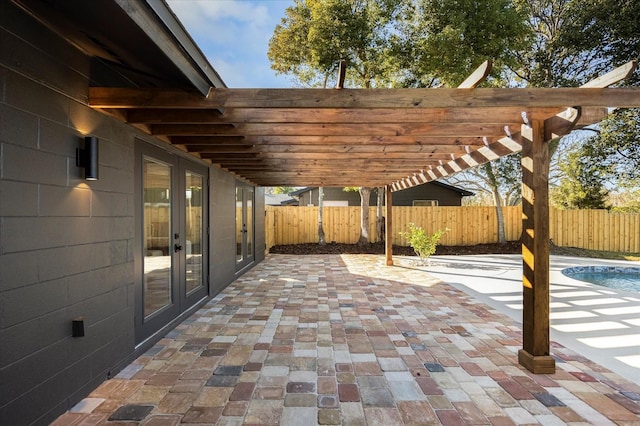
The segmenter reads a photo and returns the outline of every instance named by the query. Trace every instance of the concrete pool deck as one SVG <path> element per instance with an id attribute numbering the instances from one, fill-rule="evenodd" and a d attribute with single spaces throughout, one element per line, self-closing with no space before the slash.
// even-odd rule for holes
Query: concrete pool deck
<path id="1" fill-rule="evenodd" d="M 573 279 L 562 274 L 562 269 L 579 266 L 640 266 L 639 262 L 635 262 L 564 256 L 550 256 L 550 275 L 551 339 L 630 380 L 640 384 L 640 294 L 612 289 Z M 475 255 L 471 256 L 432 256 L 430 266 L 416 266 L 414 257 L 394 257 L 396 265 L 419 268 L 451 285 L 468 293 L 484 303 L 507 315 L 519 323 L 522 323 L 522 260 L 520 255 Z"/>

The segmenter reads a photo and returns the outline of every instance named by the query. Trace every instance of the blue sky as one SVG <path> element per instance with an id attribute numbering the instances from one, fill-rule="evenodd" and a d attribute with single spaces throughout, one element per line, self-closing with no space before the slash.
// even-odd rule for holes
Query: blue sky
<path id="1" fill-rule="evenodd" d="M 262 88 L 293 87 L 290 79 L 284 75 L 277 76 L 271 68 L 267 57 L 268 43 L 275 27 L 284 15 L 284 9 L 293 4 L 292 0 L 170 0 L 166 1 L 229 88 Z"/>

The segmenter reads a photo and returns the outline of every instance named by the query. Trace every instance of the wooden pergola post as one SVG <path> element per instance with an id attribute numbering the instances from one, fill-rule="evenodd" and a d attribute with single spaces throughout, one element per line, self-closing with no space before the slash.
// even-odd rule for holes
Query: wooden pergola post
<path id="1" fill-rule="evenodd" d="M 392 251 L 393 240 L 392 223 L 393 225 L 392 216 L 392 193 L 391 186 L 387 185 L 385 188 L 385 248 L 386 266 L 393 266 L 393 249 Z"/>
<path id="2" fill-rule="evenodd" d="M 549 317 L 549 223 L 548 190 L 549 156 L 548 144 L 545 138 L 545 122 L 541 120 L 534 120 L 528 125 L 522 125 L 521 134 L 522 138 L 522 171 L 523 224 L 522 239 L 523 274 L 523 347 L 518 354 L 519 363 L 533 373 L 551 374 L 555 373 L 555 360 L 550 354 Z"/>

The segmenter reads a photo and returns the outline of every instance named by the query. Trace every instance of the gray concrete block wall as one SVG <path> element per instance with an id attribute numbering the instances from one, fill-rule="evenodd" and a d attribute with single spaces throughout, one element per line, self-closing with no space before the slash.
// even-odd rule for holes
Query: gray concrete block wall
<path id="1" fill-rule="evenodd" d="M 264 230 L 265 228 L 265 201 L 264 188 L 255 188 L 255 224 L 254 222 L 255 230 L 255 257 L 257 263 L 264 259 L 266 248 L 266 239 Z"/>
<path id="2" fill-rule="evenodd" d="M 82 54 L 6 0 L 0 0 L 0 425 L 46 424 L 84 397 L 111 374 L 115 373 L 136 355 L 134 331 L 135 298 L 134 235 L 134 148 L 136 137 L 153 142 L 145 135 L 86 106 L 90 59 Z M 237 277 L 235 265 L 235 177 L 214 166 L 210 166 L 210 295 L 217 294 Z M 100 179 L 89 183 L 82 178 L 82 170 L 75 166 L 75 152 L 85 134 L 100 138 Z M 259 189 L 256 193 L 256 260 L 262 259 L 264 240 L 263 196 Z M 79 316 L 85 317 L 85 337 L 71 337 L 71 320 Z"/>
<path id="3" fill-rule="evenodd" d="M 81 178 L 82 170 L 75 167 L 75 148 L 80 146 L 84 131 L 72 123 L 73 115 L 41 117 L 42 109 L 28 110 L 34 103 L 18 99 L 17 93 L 41 97 L 56 106 L 67 105 L 67 111 L 85 109 L 74 100 L 42 86 L 6 68 L 2 73 L 3 87 L 15 89 L 3 91 L 0 177 L 0 279 L 0 424 L 27 424 L 45 422 L 66 409 L 103 380 L 134 352 L 132 287 L 134 283 L 133 270 L 133 166 L 131 144 L 134 135 L 119 130 L 120 124 L 92 111 L 82 111 L 83 124 L 98 131 L 101 151 L 100 181 L 88 183 Z M 85 317 L 85 338 L 71 338 L 71 320 L 79 316 Z M 41 412 L 33 409 L 34 401 L 48 409 Z M 19 137 L 25 135 L 24 144 Z"/>
<path id="4" fill-rule="evenodd" d="M 211 220 L 210 227 L 210 277 L 212 294 L 217 294 L 236 278 L 235 256 L 236 252 L 235 232 L 236 196 L 236 179 L 231 175 L 216 167 L 211 167 L 210 172 L 210 192 L 209 203 Z"/>
<path id="5" fill-rule="evenodd" d="M 134 130 L 86 107 L 89 59 L 28 17 L 8 2 L 2 1 L 0 9 L 0 425 L 45 424 L 83 397 L 134 353 L 133 320 L 133 150 Z M 100 181 L 84 182 L 81 169 L 75 167 L 75 151 L 87 133 L 100 138 Z M 85 317 L 85 337 L 71 337 L 72 318 Z"/>

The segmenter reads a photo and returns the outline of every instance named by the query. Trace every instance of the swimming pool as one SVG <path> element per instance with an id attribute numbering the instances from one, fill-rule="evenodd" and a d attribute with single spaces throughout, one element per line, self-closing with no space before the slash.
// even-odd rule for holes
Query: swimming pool
<path id="1" fill-rule="evenodd" d="M 561 271 L 566 276 L 578 280 L 614 289 L 633 292 L 640 292 L 640 267 L 601 266 L 581 266 L 577 267 L 567 268 Z"/>

